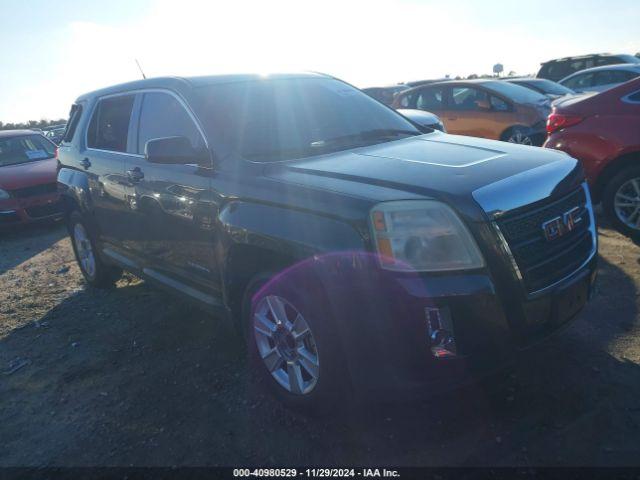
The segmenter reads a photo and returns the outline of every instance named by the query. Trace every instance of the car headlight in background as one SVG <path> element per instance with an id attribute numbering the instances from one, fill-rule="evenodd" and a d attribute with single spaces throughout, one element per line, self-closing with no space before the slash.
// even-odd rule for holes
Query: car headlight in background
<path id="1" fill-rule="evenodd" d="M 387 270 L 428 272 L 462 270 L 484 267 L 484 260 L 472 236 L 454 211 L 446 205 L 437 201 L 415 201 L 410 200 L 379 203 L 371 212 L 371 227 L 381 267 Z"/>
<path id="2" fill-rule="evenodd" d="M 10 196 L 8 192 L 2 189 L 0 189 L 0 200 L 2 200 L 10 198 Z"/>

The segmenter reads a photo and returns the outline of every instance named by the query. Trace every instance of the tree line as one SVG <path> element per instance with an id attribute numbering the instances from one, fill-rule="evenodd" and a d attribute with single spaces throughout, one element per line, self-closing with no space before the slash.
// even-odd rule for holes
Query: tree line
<path id="1" fill-rule="evenodd" d="M 30 120 L 26 122 L 10 123 L 4 123 L 0 120 L 0 130 L 24 129 L 28 129 L 37 128 L 42 129 L 54 125 L 63 124 L 67 122 L 63 117 L 62 119 L 50 120 L 40 119 L 42 120 Z"/>

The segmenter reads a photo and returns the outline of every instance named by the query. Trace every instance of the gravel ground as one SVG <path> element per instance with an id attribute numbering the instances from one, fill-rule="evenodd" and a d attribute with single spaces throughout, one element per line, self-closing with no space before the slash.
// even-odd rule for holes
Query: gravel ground
<path id="1" fill-rule="evenodd" d="M 128 275 L 112 291 L 85 289 L 62 225 L 33 228 L 0 236 L 0 466 L 183 465 L 434 465 L 637 465 L 640 461 L 640 341 L 638 330 L 639 247 L 610 229 L 600 228 L 600 293 L 570 328 L 530 352 L 502 376 L 425 403 L 361 408 L 354 412 L 327 418 L 310 418 L 291 412 L 251 387 L 240 342 L 232 328 Z"/>

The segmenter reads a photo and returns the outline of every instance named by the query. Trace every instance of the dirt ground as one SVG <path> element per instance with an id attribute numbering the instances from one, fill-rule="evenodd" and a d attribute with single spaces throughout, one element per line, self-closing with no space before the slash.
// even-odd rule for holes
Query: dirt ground
<path id="1" fill-rule="evenodd" d="M 125 277 L 114 291 L 98 291 L 84 287 L 63 226 L 54 224 L 0 236 L 0 466 L 57 466 L 292 465 L 374 465 L 379 466 L 442 465 L 640 465 L 640 342 L 638 321 L 639 247 L 606 227 L 600 230 L 600 294 L 570 328 L 527 354 L 513 368 L 494 379 L 425 403 L 362 408 L 347 415 L 318 419 L 292 413 L 251 387 L 240 342 L 233 329 L 202 312 L 148 286 L 133 277 Z"/>

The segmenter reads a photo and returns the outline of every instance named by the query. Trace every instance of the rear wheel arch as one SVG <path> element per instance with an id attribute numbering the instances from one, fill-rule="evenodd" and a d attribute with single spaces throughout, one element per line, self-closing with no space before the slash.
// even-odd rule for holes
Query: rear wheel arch
<path id="1" fill-rule="evenodd" d="M 607 185 L 618 173 L 628 168 L 640 166 L 640 150 L 637 151 L 626 153 L 609 162 L 600 173 L 592 186 L 592 194 L 595 202 L 600 202 Z"/>

